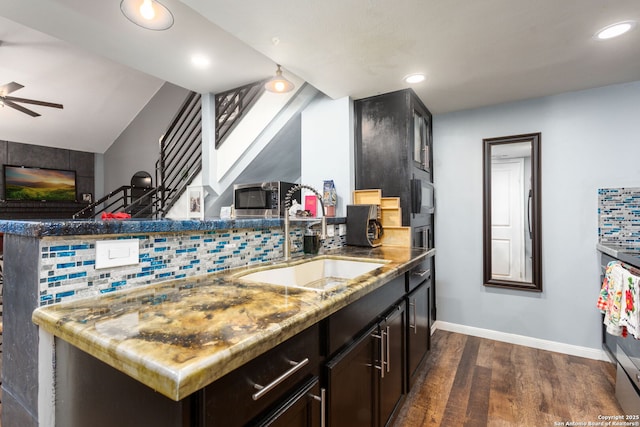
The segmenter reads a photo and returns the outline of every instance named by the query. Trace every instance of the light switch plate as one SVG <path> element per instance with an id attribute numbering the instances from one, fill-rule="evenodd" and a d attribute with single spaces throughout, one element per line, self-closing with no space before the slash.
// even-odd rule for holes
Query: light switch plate
<path id="1" fill-rule="evenodd" d="M 344 224 L 339 224 L 339 236 L 342 236 L 346 234 L 346 225 Z"/>
<path id="2" fill-rule="evenodd" d="M 135 239 L 128 239 L 126 240 L 101 240 L 96 241 L 96 259 L 95 268 L 98 269 L 121 266 L 134 265 L 139 263 L 139 240 Z"/>
<path id="3" fill-rule="evenodd" d="M 335 227 L 334 225 L 330 225 L 328 226 L 327 227 L 327 237 L 334 237 L 335 233 Z"/>

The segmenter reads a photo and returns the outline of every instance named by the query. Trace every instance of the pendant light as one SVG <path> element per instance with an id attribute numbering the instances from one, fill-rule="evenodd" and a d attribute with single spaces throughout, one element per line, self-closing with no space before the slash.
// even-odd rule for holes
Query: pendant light
<path id="1" fill-rule="evenodd" d="M 277 66 L 276 75 L 269 80 L 265 84 L 265 89 L 270 92 L 277 93 L 284 93 L 289 92 L 295 88 L 294 84 L 285 78 L 282 74 L 281 66 L 278 63 Z"/>
<path id="2" fill-rule="evenodd" d="M 159 31 L 168 29 L 173 25 L 174 21 L 173 14 L 163 5 L 155 0 L 122 0 L 120 7 L 122 12 L 127 19 L 139 26 L 147 29 Z"/>

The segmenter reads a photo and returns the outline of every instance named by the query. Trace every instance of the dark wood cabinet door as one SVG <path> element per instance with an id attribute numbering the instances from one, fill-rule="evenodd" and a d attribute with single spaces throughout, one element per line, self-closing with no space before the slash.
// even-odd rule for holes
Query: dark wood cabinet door
<path id="1" fill-rule="evenodd" d="M 318 378 L 316 377 L 301 387 L 301 389 L 287 400 L 272 414 L 262 421 L 255 425 L 262 427 L 321 427 L 321 411 L 324 410 L 323 400 L 324 396 L 319 384 Z"/>
<path id="2" fill-rule="evenodd" d="M 383 365 L 384 375 L 380 375 L 379 388 L 379 426 L 386 426 L 401 400 L 405 389 L 405 334 L 406 328 L 404 302 L 394 308 L 392 312 L 386 316 L 385 320 L 380 323 L 380 333 L 382 340 L 383 347 L 381 353 L 384 361 Z"/>
<path id="3" fill-rule="evenodd" d="M 430 347 L 429 305 L 430 290 L 429 281 L 424 281 L 420 286 L 407 296 L 407 317 L 408 321 L 407 336 L 408 368 L 409 388 L 413 387 L 416 371 L 425 357 Z"/>
<path id="4" fill-rule="evenodd" d="M 327 415 L 328 425 L 332 427 L 362 427 L 373 426 L 374 388 L 374 379 L 378 371 L 373 365 L 375 358 L 374 353 L 376 346 L 376 340 L 377 325 L 362 335 L 360 339 L 334 358 L 327 366 L 327 383 L 328 387 L 327 402 Z"/>

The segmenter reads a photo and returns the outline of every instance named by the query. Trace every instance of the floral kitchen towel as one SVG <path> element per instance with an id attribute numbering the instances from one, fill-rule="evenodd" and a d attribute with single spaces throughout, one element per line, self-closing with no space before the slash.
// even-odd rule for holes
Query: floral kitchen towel
<path id="1" fill-rule="evenodd" d="M 606 326 L 607 332 L 613 335 L 626 337 L 629 331 L 636 339 L 640 339 L 640 313 L 638 308 L 640 307 L 640 277 L 634 275 L 624 268 L 619 261 L 612 261 L 607 266 L 597 306 L 604 315 L 604 323 Z"/>
<path id="2" fill-rule="evenodd" d="M 607 333 L 617 336 L 626 336 L 626 329 L 620 323 L 620 318 L 622 310 L 622 302 L 623 288 L 622 274 L 624 270 L 619 261 L 613 261 L 607 264 L 605 272 L 605 277 L 598 302 L 598 306 L 604 314 L 604 323 L 606 326 Z"/>
<path id="3" fill-rule="evenodd" d="M 640 320 L 638 308 L 639 306 L 639 285 L 640 277 L 636 276 L 624 268 L 623 277 L 623 297 L 624 299 L 620 322 L 622 326 L 626 327 L 627 331 L 637 339 L 640 339 Z"/>

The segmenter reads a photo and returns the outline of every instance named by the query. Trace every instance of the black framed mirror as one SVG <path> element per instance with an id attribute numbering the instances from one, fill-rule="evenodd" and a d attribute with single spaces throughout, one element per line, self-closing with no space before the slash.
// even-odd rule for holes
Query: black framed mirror
<path id="1" fill-rule="evenodd" d="M 541 259 L 541 220 L 540 133 L 527 134 L 483 139 L 483 158 L 484 164 L 483 179 L 483 282 L 486 286 L 542 292 Z"/>

